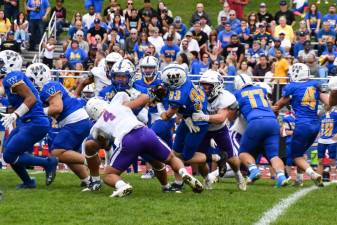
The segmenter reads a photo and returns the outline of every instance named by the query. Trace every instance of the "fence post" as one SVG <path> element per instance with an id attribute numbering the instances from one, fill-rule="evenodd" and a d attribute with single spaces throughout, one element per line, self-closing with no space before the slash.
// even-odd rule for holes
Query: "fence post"
<path id="1" fill-rule="evenodd" d="M 277 79 L 277 83 L 276 86 L 277 84 L 276 88 L 277 88 L 276 98 L 277 102 L 280 98 L 280 79 Z"/>

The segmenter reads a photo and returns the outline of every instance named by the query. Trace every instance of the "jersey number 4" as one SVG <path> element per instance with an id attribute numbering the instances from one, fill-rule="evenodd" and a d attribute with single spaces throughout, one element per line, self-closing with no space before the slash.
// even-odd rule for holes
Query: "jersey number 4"
<path id="1" fill-rule="evenodd" d="M 314 87 L 308 87 L 306 90 L 306 91 L 302 99 L 301 104 L 303 106 L 308 106 L 311 108 L 309 109 L 315 110 L 316 104 L 317 103 L 316 100 L 315 96 L 316 92 L 316 88 Z"/>

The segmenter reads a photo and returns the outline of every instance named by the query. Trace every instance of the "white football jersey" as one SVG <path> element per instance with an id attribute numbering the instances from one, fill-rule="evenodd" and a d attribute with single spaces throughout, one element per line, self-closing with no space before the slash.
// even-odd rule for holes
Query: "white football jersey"
<path id="1" fill-rule="evenodd" d="M 106 72 L 104 67 L 95 67 L 92 69 L 92 73 L 94 77 L 95 91 L 95 95 L 98 96 L 98 93 L 104 88 L 109 85 L 111 85 L 111 80 L 106 76 Z"/>
<path id="2" fill-rule="evenodd" d="M 230 131 L 234 131 L 242 135 L 244 132 L 247 126 L 247 123 L 244 117 L 240 114 L 236 119 L 234 122 L 234 124 L 230 127 Z"/>
<path id="3" fill-rule="evenodd" d="M 131 109 L 127 107 L 122 105 L 116 101 L 109 104 L 105 109 L 103 113 L 92 128 L 90 133 L 95 140 L 98 136 L 102 136 L 109 140 L 114 140 L 115 145 L 119 145 L 125 135 L 129 133 L 131 130 L 145 126 L 143 123 L 139 121 L 133 113 Z"/>
<path id="4" fill-rule="evenodd" d="M 217 114 L 218 110 L 221 109 L 227 108 L 236 102 L 236 100 L 235 96 L 228 91 L 224 90 L 222 90 L 219 94 L 212 102 L 208 102 L 207 109 L 208 114 L 211 115 Z M 220 124 L 209 124 L 209 131 L 215 131 L 220 129 L 226 126 L 226 120 L 224 123 Z"/>

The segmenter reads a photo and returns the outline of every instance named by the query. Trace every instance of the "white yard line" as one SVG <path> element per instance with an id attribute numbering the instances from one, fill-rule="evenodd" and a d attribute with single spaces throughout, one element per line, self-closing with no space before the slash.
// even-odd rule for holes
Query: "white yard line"
<path id="1" fill-rule="evenodd" d="M 283 199 L 275 205 L 272 208 L 265 212 L 258 222 L 257 222 L 253 225 L 268 225 L 272 223 L 278 219 L 289 207 L 295 203 L 301 198 L 310 192 L 315 190 L 319 188 L 315 186 L 310 186 L 312 187 L 304 188 L 292 194 L 286 198 Z M 335 182 L 329 182 L 331 183 L 326 183 L 325 186 L 327 186 Z"/>

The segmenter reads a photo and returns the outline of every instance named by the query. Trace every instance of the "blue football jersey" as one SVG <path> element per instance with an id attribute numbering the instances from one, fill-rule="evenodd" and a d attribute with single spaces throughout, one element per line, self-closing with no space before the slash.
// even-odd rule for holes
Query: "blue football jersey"
<path id="1" fill-rule="evenodd" d="M 43 111 L 43 108 L 41 100 L 37 90 L 34 86 L 32 82 L 28 79 L 24 73 L 19 71 L 14 71 L 9 73 L 5 76 L 3 80 L 3 84 L 8 101 L 9 105 L 15 108 L 16 109 L 17 108 L 24 102 L 24 98 L 23 98 L 15 93 L 12 92 L 15 87 L 21 84 L 25 84 L 29 87 L 36 98 L 36 102 L 32 107 L 26 114 L 19 118 L 23 123 L 31 118 L 47 117 L 46 116 Z"/>
<path id="2" fill-rule="evenodd" d="M 320 83 L 315 80 L 311 80 L 304 82 L 293 82 L 288 84 L 284 87 L 282 92 L 282 96 L 287 97 L 291 97 L 291 105 L 295 113 L 296 117 L 296 123 L 301 122 L 309 122 L 314 120 L 318 121 L 317 113 L 320 93 L 319 89 Z"/>
<path id="3" fill-rule="evenodd" d="M 263 118 L 268 117 L 276 118 L 275 114 L 274 113 L 271 108 L 267 99 L 267 94 L 266 89 L 262 88 L 259 86 L 246 86 L 240 90 L 235 92 L 235 96 L 237 100 L 239 105 L 240 111 L 247 121 L 248 123 L 252 120 L 259 118 Z"/>
<path id="4" fill-rule="evenodd" d="M 42 102 L 47 104 L 49 98 L 59 93 L 60 93 L 62 98 L 63 104 L 63 110 L 56 120 L 59 122 L 61 121 L 69 115 L 74 112 L 81 108 L 83 108 L 83 102 L 79 99 L 70 96 L 68 92 L 62 84 L 57 81 L 51 81 L 46 84 L 43 87 L 40 94 Z"/>
<path id="5" fill-rule="evenodd" d="M 201 111 L 207 114 L 207 105 L 208 101 L 203 90 L 197 86 L 195 85 L 187 78 L 186 82 L 179 88 L 172 90 L 169 91 L 169 97 L 168 101 L 169 105 L 173 108 L 179 108 L 178 113 L 182 114 L 184 118 L 189 117 L 191 117 L 194 112 L 199 112 Z M 193 123 L 200 124 L 207 124 L 207 122 L 201 121 L 199 122 L 195 122 Z"/>
<path id="6" fill-rule="evenodd" d="M 324 139 L 328 139 L 333 137 L 337 132 L 337 111 L 335 110 L 332 111 L 327 113 L 321 117 L 321 125 L 320 134 L 320 138 Z"/>
<path id="7" fill-rule="evenodd" d="M 118 91 L 117 90 L 113 84 L 111 84 L 107 86 L 100 91 L 98 95 L 100 97 L 106 101 L 111 101 L 115 95 Z"/>

